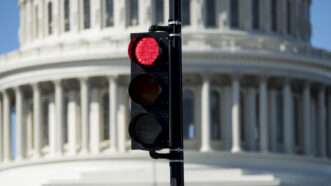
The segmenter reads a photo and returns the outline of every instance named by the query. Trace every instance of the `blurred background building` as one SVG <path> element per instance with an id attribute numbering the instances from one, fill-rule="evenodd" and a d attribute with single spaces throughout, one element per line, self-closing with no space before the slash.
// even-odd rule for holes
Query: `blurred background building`
<path id="1" fill-rule="evenodd" d="M 184 121 L 186 186 L 322 186 L 331 185 L 331 87 L 331 52 L 311 47 L 310 0 L 183 0 L 183 9 Z M 169 185 L 168 161 L 152 161 L 146 152 L 131 151 L 127 129 L 129 118 L 129 101 L 127 90 L 130 75 L 127 49 L 130 32 L 146 31 L 151 24 L 167 24 L 168 0 L 19 0 L 20 14 L 20 50 L 0 56 L 0 161 L 0 184 L 8 186 L 161 186 Z"/>

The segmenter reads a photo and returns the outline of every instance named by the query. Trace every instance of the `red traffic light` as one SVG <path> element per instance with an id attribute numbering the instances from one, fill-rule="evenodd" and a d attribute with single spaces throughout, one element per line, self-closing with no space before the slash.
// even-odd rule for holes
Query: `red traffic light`
<path id="1" fill-rule="evenodd" d="M 136 59 L 137 62 L 142 65 L 146 66 L 150 66 L 154 64 L 157 59 L 160 55 L 160 47 L 158 42 L 155 38 L 150 36 L 146 36 L 146 37 L 139 38 L 141 39 L 131 41 L 129 45 L 129 57 L 132 59 Z"/>

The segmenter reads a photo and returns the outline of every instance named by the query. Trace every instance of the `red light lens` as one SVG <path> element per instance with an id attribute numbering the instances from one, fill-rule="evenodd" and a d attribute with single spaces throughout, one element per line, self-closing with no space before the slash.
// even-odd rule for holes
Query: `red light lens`
<path id="1" fill-rule="evenodd" d="M 159 45 L 155 38 L 151 37 L 144 37 L 146 38 L 142 38 L 137 44 L 135 50 L 135 55 L 137 59 L 137 60 L 140 64 L 148 66 L 153 65 L 158 57 L 159 57 L 160 51 Z"/>

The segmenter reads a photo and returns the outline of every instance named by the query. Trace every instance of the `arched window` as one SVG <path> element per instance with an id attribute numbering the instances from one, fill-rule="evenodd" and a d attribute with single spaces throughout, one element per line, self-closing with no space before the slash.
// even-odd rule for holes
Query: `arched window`
<path id="1" fill-rule="evenodd" d="M 190 19 L 191 15 L 190 10 L 190 0 L 182 0 L 182 22 L 183 26 L 189 25 L 190 23 Z"/>
<path id="2" fill-rule="evenodd" d="M 239 26 L 239 1 L 237 0 L 231 0 L 230 3 L 230 14 L 231 12 L 230 21 L 230 26 L 233 28 L 238 28 Z"/>
<path id="3" fill-rule="evenodd" d="M 216 90 L 212 90 L 211 93 L 210 103 L 211 105 L 211 132 L 211 136 L 212 140 L 220 140 L 222 139 L 221 130 L 221 119 L 220 97 L 220 93 Z"/>
<path id="4" fill-rule="evenodd" d="M 113 26 L 114 24 L 114 7 L 113 0 L 105 0 L 105 25 L 106 27 Z"/>
<path id="5" fill-rule="evenodd" d="M 138 25 L 139 21 L 139 14 L 138 10 L 139 10 L 138 0 L 129 0 L 129 12 L 128 12 L 129 14 L 128 19 L 129 17 L 128 24 L 130 26 L 134 26 Z"/>
<path id="6" fill-rule="evenodd" d="M 154 15 L 155 21 L 154 19 L 154 24 L 159 24 L 164 23 L 164 0 L 154 0 Z"/>
<path id="7" fill-rule="evenodd" d="M 50 36 L 53 32 L 53 7 L 52 2 L 48 2 L 48 6 L 47 4 L 48 10 L 48 33 Z"/>
<path id="8" fill-rule="evenodd" d="M 183 93 L 183 131 L 184 139 L 189 140 L 195 139 L 194 138 L 196 134 L 196 128 L 194 120 L 194 95 L 192 90 L 186 89 Z"/>
<path id="9" fill-rule="evenodd" d="M 260 27 L 260 0 L 253 0 L 252 5 L 252 25 L 253 29 L 258 30 Z"/>
<path id="10" fill-rule="evenodd" d="M 84 29 L 87 29 L 91 27 L 91 9 L 90 4 L 91 6 L 90 0 L 84 0 L 83 3 L 83 10 L 84 10 L 83 12 L 84 16 L 83 14 L 84 20 L 83 19 L 84 24 Z"/>
<path id="11" fill-rule="evenodd" d="M 66 32 L 70 30 L 70 1 L 68 0 L 64 0 L 64 31 Z"/>
<path id="12" fill-rule="evenodd" d="M 277 27 L 277 3 L 278 0 L 272 0 L 271 3 L 271 28 L 272 26 L 271 30 L 274 32 L 276 32 L 278 28 Z"/>
<path id="13" fill-rule="evenodd" d="M 217 25 L 216 16 L 217 18 L 216 11 L 216 1 L 214 0 L 206 0 L 205 4 L 206 19 L 205 21 L 206 27 L 216 27 Z"/>

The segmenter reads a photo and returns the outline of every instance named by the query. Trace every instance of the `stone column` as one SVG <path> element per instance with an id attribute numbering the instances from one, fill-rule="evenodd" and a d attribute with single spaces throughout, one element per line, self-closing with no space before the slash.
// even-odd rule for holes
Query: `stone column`
<path id="1" fill-rule="evenodd" d="M 240 28 L 242 28 L 246 30 L 252 30 L 253 14 L 252 13 L 252 1 L 248 0 L 244 1 L 241 1 L 239 0 L 239 12 L 240 10 L 239 18 Z"/>
<path id="2" fill-rule="evenodd" d="M 270 94 L 270 106 L 269 104 L 270 111 L 270 115 L 269 119 L 270 123 L 270 133 L 271 151 L 273 152 L 277 152 L 278 150 L 278 144 L 277 139 L 278 133 L 282 132 L 284 131 L 279 131 L 278 128 L 279 123 L 277 122 L 279 121 L 278 118 L 279 118 L 277 110 L 277 104 L 280 104 L 278 103 L 277 102 L 277 91 L 275 90 L 271 90 L 269 96 Z"/>
<path id="3" fill-rule="evenodd" d="M 98 88 L 95 88 L 91 90 L 91 94 L 90 111 L 89 116 L 90 114 L 90 150 L 92 154 L 97 154 L 100 152 L 101 146 L 100 141 L 101 143 L 101 110 L 100 97 L 99 90 L 96 89 Z"/>
<path id="4" fill-rule="evenodd" d="M 26 15 L 26 41 L 27 43 L 31 42 L 32 38 L 32 19 L 28 19 L 29 17 L 32 18 L 32 14 L 31 7 L 32 7 L 31 3 L 32 3 L 31 1 L 27 1 L 26 4 L 26 13 L 25 11 Z"/>
<path id="5" fill-rule="evenodd" d="M 56 118 L 55 135 L 56 133 L 55 142 L 55 147 L 54 151 L 56 154 L 57 155 L 62 155 L 63 151 L 64 135 L 64 117 L 63 113 L 64 109 L 64 103 L 62 81 L 60 80 L 56 80 L 55 82 L 54 80 L 55 90 L 55 98 L 56 114 Z"/>
<path id="6" fill-rule="evenodd" d="M 78 0 L 70 0 L 70 31 L 74 33 L 76 33 L 80 30 L 81 26 L 81 23 L 80 18 L 81 12 L 80 5 L 82 1 Z"/>
<path id="7" fill-rule="evenodd" d="M 110 121 L 109 125 L 110 147 L 111 151 L 116 151 L 117 147 L 117 136 L 116 131 L 118 126 L 117 123 L 117 98 L 118 100 L 117 91 L 117 82 L 115 77 L 109 77 L 109 106 L 110 104 L 109 110 L 110 114 L 109 112 L 110 119 L 108 120 Z"/>
<path id="8" fill-rule="evenodd" d="M 11 146 L 11 118 L 10 120 L 11 112 L 10 114 L 11 109 L 9 93 L 5 90 L 3 92 L 3 113 L 4 111 L 3 120 L 3 134 L 4 140 L 3 138 L 4 148 L 4 161 L 6 162 L 11 161 L 12 157 Z"/>
<path id="9" fill-rule="evenodd" d="M 283 98 L 284 104 L 283 102 L 284 110 L 283 108 L 284 116 L 284 138 L 285 152 L 291 154 L 292 154 L 295 152 L 294 145 L 294 126 L 293 109 L 294 111 L 293 104 L 293 97 L 290 82 L 286 81 L 283 88 L 283 94 L 284 100 Z"/>
<path id="10" fill-rule="evenodd" d="M 44 9 L 43 11 L 44 7 L 43 5 L 44 3 L 45 2 L 41 1 L 39 2 L 38 3 L 38 19 L 37 17 L 38 21 L 37 30 L 38 34 L 38 38 L 42 38 L 44 34 L 43 31 L 44 33 L 43 26 L 44 28 L 43 19 L 47 16 L 43 15 Z"/>
<path id="11" fill-rule="evenodd" d="M 232 81 L 232 125 L 232 150 L 230 150 L 234 153 L 240 152 L 241 150 L 241 140 L 240 135 L 241 131 L 240 126 L 241 121 L 240 120 L 240 83 L 239 78 L 235 77 L 234 77 Z"/>
<path id="12" fill-rule="evenodd" d="M 203 79 L 203 83 L 201 91 L 201 95 L 202 111 L 201 116 L 202 114 L 201 139 L 201 146 L 200 151 L 205 152 L 207 152 L 211 150 L 211 139 L 210 141 L 211 136 L 211 132 L 210 128 L 211 123 L 210 96 L 210 92 L 211 90 L 210 85 L 210 81 L 208 76 L 204 76 Z"/>
<path id="13" fill-rule="evenodd" d="M 74 155 L 77 153 L 79 136 L 78 135 L 79 130 L 78 127 L 79 118 L 78 117 L 79 108 L 77 102 L 77 98 L 76 91 L 74 90 L 70 90 L 68 97 L 69 95 L 68 110 L 68 115 L 67 119 L 68 129 L 68 138 L 69 154 Z"/>
<path id="14" fill-rule="evenodd" d="M 282 34 L 285 35 L 287 34 L 287 2 L 286 0 L 282 0 L 278 2 L 278 8 L 279 6 L 278 11 L 279 11 L 278 16 L 278 20 L 280 27 L 279 29 Z"/>
<path id="15" fill-rule="evenodd" d="M 216 1 L 219 3 L 217 5 L 219 9 L 218 14 L 218 22 L 220 29 L 227 29 L 229 28 L 230 12 L 230 0 L 224 0 L 220 1 Z"/>
<path id="16" fill-rule="evenodd" d="M 35 138 L 33 136 L 34 132 L 32 131 L 34 130 L 33 125 L 33 109 L 30 109 L 30 105 L 32 108 L 32 103 L 29 103 L 27 107 L 26 114 L 26 146 L 27 156 L 33 155 L 31 156 L 39 157 L 40 155 L 37 156 L 36 154 L 38 154 L 37 151 L 37 146 L 35 151 L 33 151 L 33 141 Z M 38 152 L 40 153 L 40 149 Z M 31 153 L 34 152 L 34 154 Z M 36 139 L 38 139 L 37 137 Z"/>
<path id="17" fill-rule="evenodd" d="M 87 78 L 84 78 L 80 79 L 80 90 L 81 98 L 80 96 L 81 102 L 81 130 L 82 134 L 81 143 L 81 152 L 83 153 L 87 153 L 88 151 L 88 145 L 89 137 L 88 133 L 89 115 L 88 117 L 89 109 L 88 105 L 89 99 L 89 89 L 88 80 Z"/>
<path id="18" fill-rule="evenodd" d="M 122 0 L 118 1 L 115 0 L 114 3 L 114 10 L 117 10 L 115 11 L 114 12 L 114 24 L 115 28 L 120 28 L 124 29 L 124 28 L 126 25 L 127 20 L 126 19 L 126 11 L 127 9 L 125 5 L 126 5 L 126 1 Z"/>
<path id="19" fill-rule="evenodd" d="M 23 98 L 22 91 L 19 86 L 15 89 L 16 107 L 16 132 L 15 136 L 16 140 L 16 160 L 18 160 L 18 161 L 23 159 L 25 154 L 24 151 L 23 127 Z"/>
<path id="20" fill-rule="evenodd" d="M 167 24 L 169 19 L 169 2 L 166 0 L 162 2 L 164 2 L 164 18 L 165 24 Z"/>
<path id="21" fill-rule="evenodd" d="M 25 2 L 20 2 L 19 6 L 20 14 L 20 23 L 19 34 L 20 42 L 21 46 L 25 44 L 25 35 L 26 31 L 25 30 L 26 26 L 25 21 L 26 16 L 25 13 Z"/>
<path id="22" fill-rule="evenodd" d="M 244 112 L 245 117 L 245 121 L 247 121 L 247 123 L 245 125 L 245 134 L 247 142 L 248 150 L 253 151 L 257 150 L 256 149 L 257 133 L 257 121 L 256 114 L 257 110 L 256 103 L 256 89 L 254 88 L 249 88 L 245 93 L 244 99 L 245 103 L 244 102 L 245 110 L 245 114 Z"/>
<path id="23" fill-rule="evenodd" d="M 263 78 L 262 77 L 259 87 L 259 110 L 260 134 L 260 148 L 261 152 L 268 152 L 269 144 L 269 139 L 268 112 L 268 100 L 267 83 L 267 79 Z"/>
<path id="24" fill-rule="evenodd" d="M 154 0 L 142 0 L 144 1 L 138 0 L 139 14 L 139 25 L 142 26 L 147 27 L 152 24 L 152 19 L 153 15 L 152 10 L 152 1 Z"/>
<path id="25" fill-rule="evenodd" d="M 117 138 L 118 146 L 118 151 L 121 152 L 121 153 L 126 151 L 126 142 L 127 124 L 127 117 L 128 119 L 127 110 L 127 103 L 125 95 L 126 95 L 123 91 L 122 89 L 121 92 L 121 99 L 120 97 L 121 102 L 118 109 L 118 114 L 119 118 L 117 127 L 118 131 L 117 133 L 118 139 Z"/>
<path id="26" fill-rule="evenodd" d="M 34 156 L 37 158 L 39 158 L 41 154 L 42 143 L 42 139 L 41 120 L 41 93 L 40 88 L 38 84 L 34 84 L 32 85 L 33 93 L 33 112 L 34 138 L 33 136 L 34 142 L 34 152 L 35 152 Z"/>
<path id="27" fill-rule="evenodd" d="M 325 89 L 323 86 L 319 91 L 318 95 L 318 99 L 319 115 L 318 113 L 319 121 L 319 129 L 320 151 L 321 157 L 325 158 L 327 155 L 326 136 L 326 107 L 325 102 L 326 104 L 325 93 Z"/>
<path id="28" fill-rule="evenodd" d="M 270 32 L 271 30 L 271 8 L 270 3 L 271 5 L 270 1 L 272 0 L 261 0 L 260 3 L 260 10 L 261 14 L 260 12 L 261 22 L 261 29 L 263 29 L 265 31 Z"/>
<path id="29" fill-rule="evenodd" d="M 48 124 L 49 130 L 48 128 L 49 140 L 49 155 L 51 156 L 55 156 L 56 142 L 56 108 L 53 96 L 49 96 L 48 101 Z"/>
<path id="30" fill-rule="evenodd" d="M 62 7 L 60 3 L 61 1 L 59 0 L 55 0 L 57 1 L 52 1 L 53 3 L 53 22 L 54 28 L 53 26 L 54 34 L 56 35 L 60 35 L 61 33 L 61 17 L 62 19 L 61 14 L 61 7 Z"/>
<path id="31" fill-rule="evenodd" d="M 312 137 L 311 132 L 312 134 L 311 128 L 312 130 L 312 125 L 311 120 L 312 122 L 311 113 L 311 87 L 309 83 L 306 83 L 304 87 L 303 98 L 303 106 L 304 118 L 303 122 L 304 128 L 304 148 L 305 154 L 312 156 L 313 155 L 312 146 Z"/>
<path id="32" fill-rule="evenodd" d="M 191 0 L 191 19 L 191 23 L 192 27 L 197 29 L 200 28 L 204 27 L 204 15 L 205 9 L 204 4 L 204 0 Z"/>
<path id="33" fill-rule="evenodd" d="M 102 26 L 102 4 L 101 6 L 102 1 L 100 0 L 96 0 L 98 1 L 91 0 L 91 27 L 95 29 L 100 30 Z"/>

